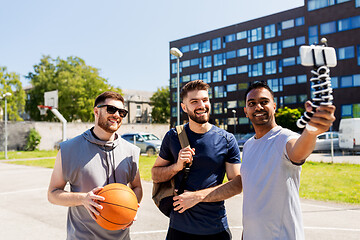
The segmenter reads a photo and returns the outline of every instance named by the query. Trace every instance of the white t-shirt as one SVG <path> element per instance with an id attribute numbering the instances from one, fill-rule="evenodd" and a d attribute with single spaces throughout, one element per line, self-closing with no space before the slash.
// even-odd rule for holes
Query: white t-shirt
<path id="1" fill-rule="evenodd" d="M 243 153 L 243 159 L 241 167 L 241 172 L 243 188 L 243 214 L 244 240 L 264 240 L 275 239 L 279 240 L 304 239 L 303 225 L 302 220 L 299 193 L 300 177 L 301 167 L 292 163 L 289 159 L 286 150 L 286 144 L 289 140 L 300 137 L 298 134 L 278 126 L 272 129 L 265 135 L 259 139 L 252 138 L 248 140 L 244 146 Z"/>

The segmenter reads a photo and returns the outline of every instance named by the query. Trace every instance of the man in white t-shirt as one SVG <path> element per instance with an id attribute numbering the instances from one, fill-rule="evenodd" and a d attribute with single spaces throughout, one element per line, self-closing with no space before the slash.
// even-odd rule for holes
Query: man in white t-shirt
<path id="1" fill-rule="evenodd" d="M 316 141 L 316 136 L 328 130 L 334 121 L 335 106 L 319 106 L 308 124 L 316 128 L 316 130 L 311 131 L 306 127 L 301 135 L 276 125 L 275 118 L 276 105 L 272 91 L 264 82 L 258 82 L 251 85 L 248 89 L 245 96 L 246 102 L 245 113 L 252 123 L 256 134 L 244 144 L 241 175 L 231 181 L 220 186 L 195 192 L 187 192 L 174 198 L 177 201 L 173 204 L 178 206 L 174 209 L 182 213 L 199 202 L 211 202 L 226 199 L 243 191 L 243 239 L 249 240 L 277 239 L 281 240 L 296 239 L 304 239 L 304 235 L 299 196 L 299 190 L 301 166 L 314 149 Z M 305 104 L 307 111 L 311 110 L 310 101 Z"/>

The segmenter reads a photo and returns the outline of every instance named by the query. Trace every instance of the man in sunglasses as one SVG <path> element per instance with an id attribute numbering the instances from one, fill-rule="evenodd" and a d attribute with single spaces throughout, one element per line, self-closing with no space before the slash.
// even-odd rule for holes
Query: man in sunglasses
<path id="1" fill-rule="evenodd" d="M 76 137 L 60 144 L 60 150 L 57 155 L 48 190 L 48 199 L 51 203 L 69 207 L 68 211 L 67 230 L 67 239 L 123 239 L 125 240 L 130 239 L 128 226 L 121 230 L 115 231 L 111 231 L 104 229 L 97 224 L 95 220 L 99 215 L 98 210 L 103 207 L 95 201 L 105 199 L 97 194 L 104 186 L 111 183 L 121 183 L 129 186 L 135 193 L 139 203 L 142 197 L 142 189 L 138 167 L 140 150 L 139 148 L 122 139 L 116 132 L 120 128 L 123 118 L 127 116 L 127 112 L 124 108 L 124 99 L 119 93 L 107 91 L 101 94 L 96 98 L 94 106 L 95 126 Z M 70 183 L 70 191 L 65 190 L 65 184 Z"/>

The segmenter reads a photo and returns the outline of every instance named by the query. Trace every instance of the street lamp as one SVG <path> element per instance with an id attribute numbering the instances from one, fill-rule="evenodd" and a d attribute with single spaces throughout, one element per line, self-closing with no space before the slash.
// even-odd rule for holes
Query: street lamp
<path id="1" fill-rule="evenodd" d="M 7 98 L 5 97 L 11 96 L 11 93 L 7 92 L 8 93 L 3 94 L 1 98 L 1 99 L 5 99 L 5 118 L 4 123 L 5 137 L 5 141 L 4 145 L 5 151 L 5 159 L 8 159 L 7 152 Z"/>
<path id="2" fill-rule="evenodd" d="M 179 60 L 183 55 L 183 53 L 177 48 L 174 47 L 170 49 L 170 54 L 176 57 L 177 59 L 177 125 L 180 125 L 180 91 L 179 85 L 180 85 L 180 78 L 179 69 L 180 71 L 179 64 Z"/>
<path id="3" fill-rule="evenodd" d="M 237 124 L 236 117 L 236 110 L 233 109 L 232 111 L 234 118 L 234 135 L 236 138 L 235 134 L 236 136 L 236 122 Z"/>

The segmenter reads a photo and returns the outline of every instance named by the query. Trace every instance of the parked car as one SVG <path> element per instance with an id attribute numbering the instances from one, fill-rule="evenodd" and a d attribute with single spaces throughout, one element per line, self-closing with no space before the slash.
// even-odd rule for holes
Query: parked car
<path id="1" fill-rule="evenodd" d="M 314 150 L 315 152 L 319 152 L 322 151 L 327 152 L 331 151 L 331 133 L 332 133 L 332 135 L 333 147 L 334 151 L 340 150 L 339 143 L 339 136 L 338 132 L 330 132 L 327 132 L 320 134 L 317 136 L 316 143 Z"/>
<path id="2" fill-rule="evenodd" d="M 141 153 L 145 153 L 149 155 L 154 155 L 154 154 L 159 152 L 160 150 L 161 143 L 162 141 L 157 137 L 153 134 L 149 133 L 127 133 L 120 136 L 124 139 L 131 143 L 136 145 L 137 146 L 141 149 Z"/>
<path id="3" fill-rule="evenodd" d="M 243 148 L 243 146 L 247 140 L 251 138 L 253 136 L 254 136 L 255 133 L 248 133 L 246 134 L 239 138 L 241 139 L 238 140 L 238 144 L 241 151 Z"/>

